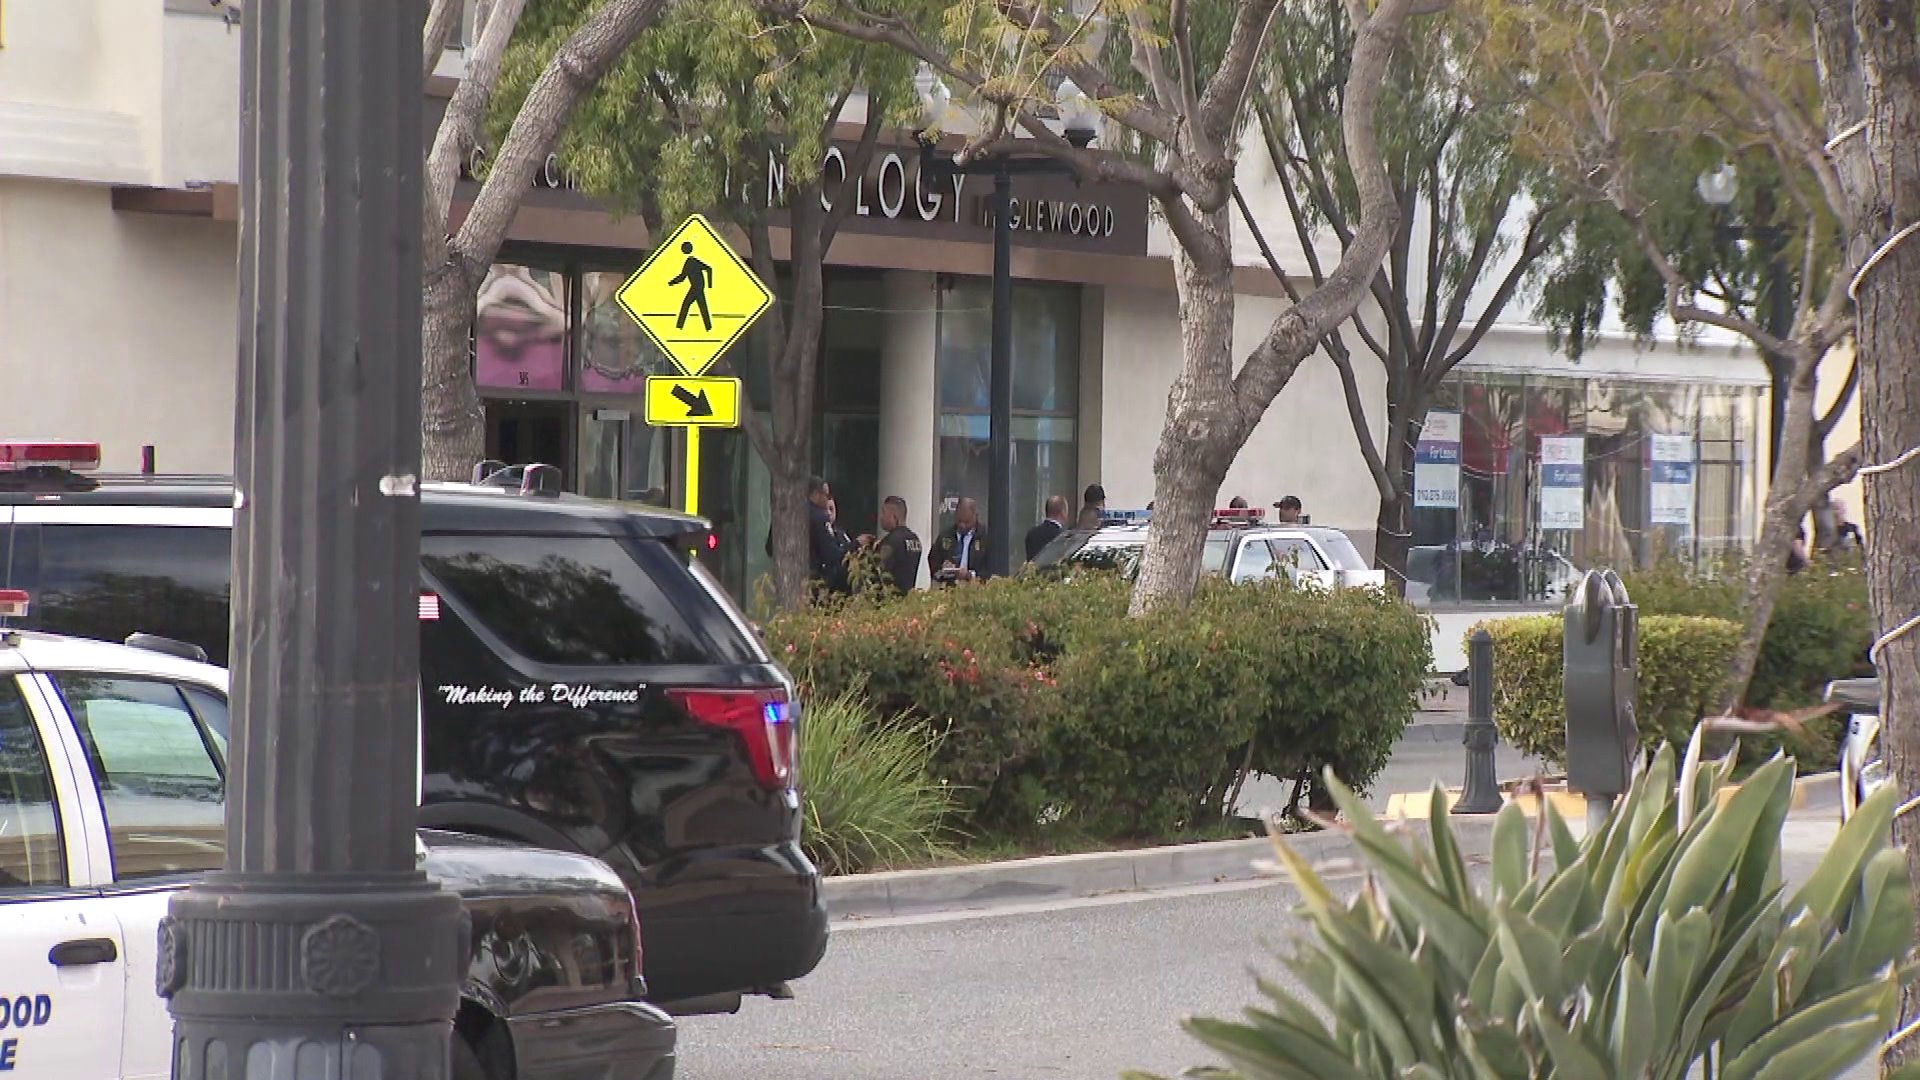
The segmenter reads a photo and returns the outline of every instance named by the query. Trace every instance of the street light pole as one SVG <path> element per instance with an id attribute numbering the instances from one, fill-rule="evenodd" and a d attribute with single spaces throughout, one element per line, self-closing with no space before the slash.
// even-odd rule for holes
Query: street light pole
<path id="1" fill-rule="evenodd" d="M 990 360 L 988 534 L 988 569 L 993 576 L 1006 576 L 1013 568 L 1014 525 L 1012 412 L 1013 384 L 1012 329 L 1013 304 L 1011 266 L 1012 228 L 1011 175 L 1004 158 L 995 163 L 993 201 L 994 235 L 991 356 Z"/>
<path id="2" fill-rule="evenodd" d="M 240 306 L 232 614 L 232 739 L 226 778 L 226 867 L 173 898 L 158 941 L 157 988 L 175 1017 L 174 1080 L 338 1080 L 343 1077 L 443 1079 L 466 953 L 460 902 L 417 870 L 413 834 L 417 764 L 422 150 L 421 0 L 249 0 L 242 16 Z"/>
<path id="3" fill-rule="evenodd" d="M 994 231 L 989 399 L 989 470 L 987 500 L 988 572 L 1003 577 L 1018 564 L 1013 554 L 1015 543 L 1012 416 L 1013 392 L 1013 301 L 1011 264 L 1013 204 L 1011 186 L 1013 175 L 1075 175 L 1073 165 L 1055 158 L 1002 151 L 977 157 L 963 163 L 939 153 L 935 132 L 942 130 L 952 103 L 949 90 L 924 63 L 914 81 L 929 123 L 918 135 L 922 176 L 991 175 L 994 183 L 991 207 Z M 1095 140 L 1099 113 L 1088 97 L 1068 80 L 1059 87 L 1063 137 L 1076 148 L 1085 149 Z"/>

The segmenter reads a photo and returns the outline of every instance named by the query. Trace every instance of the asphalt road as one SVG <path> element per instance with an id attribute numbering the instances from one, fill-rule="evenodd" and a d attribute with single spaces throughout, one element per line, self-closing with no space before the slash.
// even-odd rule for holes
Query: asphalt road
<path id="1" fill-rule="evenodd" d="M 1293 890 L 1276 881 L 1109 898 L 1040 910 L 1017 909 L 881 921 L 840 927 L 820 969 L 797 985 L 796 1001 L 750 1001 L 738 1015 L 682 1020 L 679 1076 L 684 1080 L 943 1080 L 978 1077 L 1036 1080 L 1111 1080 L 1127 1069 L 1145 1069 L 1170 1077 L 1186 1066 L 1208 1062 L 1206 1052 L 1178 1028 L 1181 1014 L 1229 1016 L 1258 999 L 1249 968 L 1287 985 L 1294 982 L 1265 942 L 1284 941 L 1304 928 L 1291 913 Z M 1802 879 L 1832 840 L 1829 812 L 1816 810 L 1789 821 L 1784 862 L 1789 881 Z M 1870 1066 L 1850 1071 L 1847 1080 L 1872 1077 Z"/>
<path id="2" fill-rule="evenodd" d="M 1110 1080 L 1132 1067 L 1170 1075 L 1208 1058 L 1177 1026 L 1181 1013 L 1230 1015 L 1258 998 L 1247 968 L 1287 981 L 1284 969 L 1258 938 L 1282 939 L 1301 927 L 1288 911 L 1293 892 L 1276 882 L 1043 912 L 839 929 L 820 969 L 796 986 L 796 1001 L 752 1001 L 735 1016 L 689 1018 L 681 1022 L 680 1080 L 935 1080 L 985 1076 L 1019 1080 Z"/>

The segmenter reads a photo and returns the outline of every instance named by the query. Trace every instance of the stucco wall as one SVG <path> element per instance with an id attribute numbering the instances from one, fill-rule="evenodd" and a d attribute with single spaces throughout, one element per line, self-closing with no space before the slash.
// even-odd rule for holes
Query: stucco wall
<path id="1" fill-rule="evenodd" d="M 1377 505 L 1376 490 L 1360 456 L 1335 367 L 1324 355 L 1316 354 L 1303 363 L 1262 420 L 1230 470 L 1220 495 L 1221 504 L 1236 494 L 1246 497 L 1253 506 L 1267 506 L 1287 494 L 1298 494 L 1315 523 L 1345 528 L 1365 552 L 1370 550 Z M 1165 418 L 1167 392 L 1180 367 L 1180 342 L 1174 295 L 1146 290 L 1107 289 L 1104 298 L 1104 357 L 1100 414 L 1100 474 L 1113 508 L 1142 508 L 1153 496 L 1152 459 Z M 1235 355 L 1242 359 L 1266 333 L 1286 301 L 1241 296 L 1235 307 Z M 1381 429 L 1385 379 L 1378 364 L 1361 361 L 1356 371 L 1374 432 Z"/>
<path id="2" fill-rule="evenodd" d="M 162 471 L 230 471 L 232 464 L 237 295 L 234 228 L 213 222 L 113 212 L 106 187 L 0 179 L 0 379 L 0 436 L 101 440 L 107 469 L 137 470 L 142 444 L 154 444 Z"/>

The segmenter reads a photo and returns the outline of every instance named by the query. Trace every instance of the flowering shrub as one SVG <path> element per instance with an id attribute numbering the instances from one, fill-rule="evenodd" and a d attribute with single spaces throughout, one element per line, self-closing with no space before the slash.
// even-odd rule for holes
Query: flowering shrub
<path id="1" fill-rule="evenodd" d="M 1291 777 L 1329 764 L 1352 785 L 1364 786 L 1380 768 L 1412 713 L 1430 660 L 1424 620 L 1397 600 L 1359 591 L 1325 594 L 1272 585 L 1206 584 L 1190 609 L 1127 619 L 1128 586 L 1114 575 L 1093 573 L 1064 582 L 1027 576 L 780 616 L 767 627 L 767 638 L 810 695 L 833 695 L 860 684 L 879 711 L 912 716 L 940 738 L 932 769 L 955 787 L 972 829 L 1025 835 L 1045 822 L 1096 835 L 1147 837 L 1219 821 L 1244 769 Z"/>

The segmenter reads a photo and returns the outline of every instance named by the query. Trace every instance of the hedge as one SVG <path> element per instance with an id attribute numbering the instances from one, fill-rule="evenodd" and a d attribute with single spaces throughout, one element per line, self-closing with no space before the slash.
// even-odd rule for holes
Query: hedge
<path id="1" fill-rule="evenodd" d="M 1646 615 L 1640 618 L 1638 693 L 1635 705 L 1643 751 L 1651 753 L 1665 742 L 1682 754 L 1699 720 L 1717 710 L 1720 687 L 1741 638 L 1742 626 L 1729 620 L 1697 616 Z M 1495 721 L 1504 742 L 1558 765 L 1565 765 L 1565 717 L 1563 679 L 1563 617 L 1551 615 L 1491 621 L 1482 625 L 1495 637 Z M 1825 761 L 1833 752 L 1829 732 L 1811 728 L 1807 739 L 1788 749 L 1804 759 Z M 1742 741 L 1742 760 L 1762 760 L 1783 745 L 1777 736 Z"/>
<path id="2" fill-rule="evenodd" d="M 1744 700 L 1751 706 L 1778 709 L 1798 708 L 1819 701 L 1827 681 L 1872 672 L 1865 658 L 1875 632 L 1864 573 L 1860 567 L 1818 558 L 1808 570 L 1785 578 Z M 1739 618 L 1744 595 L 1745 567 L 1738 559 L 1725 562 L 1702 574 L 1675 560 L 1625 577 L 1625 586 L 1643 615 L 1692 615 Z"/>
<path id="3" fill-rule="evenodd" d="M 879 711 L 912 717 L 940 738 L 931 768 L 954 788 L 970 829 L 1016 836 L 1054 827 L 1111 837 L 1151 837 L 1220 821 L 1230 793 L 1247 769 L 1290 778 L 1330 765 L 1351 784 L 1364 787 L 1379 770 L 1414 711 L 1430 660 L 1426 620 L 1399 601 L 1364 589 L 1327 593 L 1269 584 L 1204 583 L 1190 608 L 1128 619 L 1128 585 L 1113 575 L 1093 572 L 1062 581 L 1026 576 L 782 615 L 767 625 L 767 639 L 810 696 L 833 696 L 860 685 Z"/>

